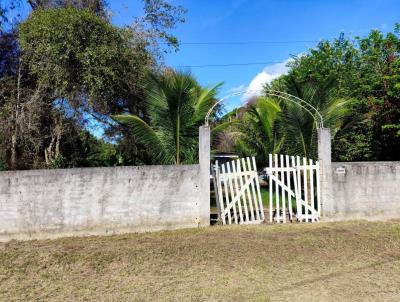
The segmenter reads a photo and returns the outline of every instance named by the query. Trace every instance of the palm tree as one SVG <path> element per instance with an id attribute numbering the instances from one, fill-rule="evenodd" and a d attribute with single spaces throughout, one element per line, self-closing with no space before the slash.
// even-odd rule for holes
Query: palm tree
<path id="1" fill-rule="evenodd" d="M 234 150 L 243 156 L 255 155 L 259 166 L 267 165 L 268 154 L 283 152 L 290 155 L 297 155 L 312 158 L 317 158 L 317 130 L 314 118 L 311 114 L 294 103 L 268 97 L 260 97 L 254 100 L 249 101 L 245 107 L 237 111 L 235 123 L 229 126 L 221 137 L 225 140 L 234 140 Z M 322 115 L 325 127 L 330 127 L 333 138 L 344 125 L 344 121 L 349 112 L 348 107 L 350 100 L 329 97 L 329 85 L 318 90 L 310 84 L 299 85 L 292 77 L 286 77 L 283 86 L 281 81 L 271 89 L 287 92 L 304 100 L 314 106 Z M 221 128 L 226 124 L 226 119 L 222 119 Z M 224 145 L 221 141 L 218 145 Z"/>
<path id="2" fill-rule="evenodd" d="M 216 95 L 220 85 L 216 85 L 210 88 L 201 87 L 195 79 L 188 73 L 173 71 L 169 71 L 161 75 L 152 75 L 149 80 L 147 91 L 146 111 L 148 115 L 147 121 L 144 117 L 133 115 L 119 115 L 114 117 L 115 120 L 131 127 L 134 135 L 138 141 L 147 147 L 147 151 L 150 153 L 153 163 L 160 164 L 187 164 L 197 162 L 198 146 L 198 128 L 203 123 L 205 116 L 210 108 L 216 101 Z"/>
<path id="3" fill-rule="evenodd" d="M 262 97 L 248 101 L 246 105 L 235 112 L 235 117 L 232 112 L 228 121 L 225 117 L 215 129 L 221 128 L 225 130 L 219 136 L 219 140 L 216 142 L 219 147 L 227 145 L 226 141 L 230 144 L 237 153 L 242 156 L 255 156 L 258 164 L 262 166 L 267 163 L 268 154 L 278 152 L 282 146 L 285 137 L 278 137 L 276 131 L 276 124 L 281 110 L 278 102 L 273 99 Z"/>
<path id="4" fill-rule="evenodd" d="M 285 142 L 283 148 L 287 154 L 298 155 L 310 158 L 317 158 L 317 130 L 315 121 L 313 116 L 305 110 L 300 107 L 296 104 L 290 102 L 278 101 L 282 110 L 277 125 L 277 135 L 285 138 Z M 330 88 L 328 82 L 327 86 L 319 89 L 310 84 L 299 85 L 293 77 L 288 77 L 286 80 L 286 87 L 285 91 L 304 100 L 315 107 L 321 114 L 324 120 L 324 126 L 331 129 L 332 137 L 343 127 L 345 118 L 349 114 L 348 106 L 350 100 L 330 97 L 329 92 Z"/>

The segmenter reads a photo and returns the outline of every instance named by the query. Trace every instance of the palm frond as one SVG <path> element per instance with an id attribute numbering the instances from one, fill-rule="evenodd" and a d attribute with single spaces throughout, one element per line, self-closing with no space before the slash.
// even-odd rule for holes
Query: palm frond
<path id="1" fill-rule="evenodd" d="M 194 120 L 198 121 L 202 121 L 203 120 L 210 109 L 216 102 L 216 96 L 222 84 L 223 83 L 220 83 L 210 88 L 206 88 L 202 89 L 194 108 Z"/>
<path id="2" fill-rule="evenodd" d="M 273 130 L 274 124 L 277 118 L 278 112 L 282 111 L 281 110 L 279 104 L 274 100 L 270 98 L 266 98 L 261 97 L 257 101 L 252 107 L 252 111 L 257 117 L 258 123 L 262 126 L 263 130 L 270 140 L 271 142 L 273 139 Z"/>
<path id="3" fill-rule="evenodd" d="M 333 137 L 337 131 L 341 128 L 345 119 L 348 115 L 350 111 L 349 106 L 350 99 L 335 99 L 330 101 L 327 106 L 322 112 L 323 117 L 326 124 L 331 130 Z"/>
<path id="4" fill-rule="evenodd" d="M 153 155 L 155 159 L 159 159 L 161 160 L 165 159 L 166 155 L 164 151 L 163 144 L 156 132 L 150 127 L 147 123 L 137 116 L 133 115 L 118 115 L 111 117 L 116 121 L 131 128 L 135 137 L 144 145 L 147 146 L 149 152 Z"/>
<path id="5" fill-rule="evenodd" d="M 133 125 L 134 135 L 138 137 L 143 143 L 149 146 L 149 151 L 154 159 L 154 162 L 162 164 L 171 164 L 192 163 L 196 162 L 198 147 L 198 128 L 202 123 L 209 108 L 215 103 L 217 92 L 220 86 L 218 84 L 210 89 L 201 87 L 192 75 L 188 73 L 169 70 L 161 74 L 155 74 L 149 75 L 146 88 L 147 95 L 145 113 L 149 123 L 147 124 L 144 120 L 137 116 L 128 122 Z"/>

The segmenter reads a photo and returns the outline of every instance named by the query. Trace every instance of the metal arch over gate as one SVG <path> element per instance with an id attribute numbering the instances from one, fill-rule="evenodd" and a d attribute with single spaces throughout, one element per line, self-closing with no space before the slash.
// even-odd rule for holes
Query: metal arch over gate
<path id="1" fill-rule="evenodd" d="M 219 218 L 222 224 L 258 224 L 264 222 L 264 212 L 259 183 L 255 159 L 247 157 L 228 162 L 219 166 L 217 161 L 213 168 L 213 175 L 214 187 L 216 194 L 217 205 Z"/>
<path id="2" fill-rule="evenodd" d="M 269 222 L 287 223 L 286 216 L 291 222 L 295 218 L 300 222 L 314 222 L 319 221 L 321 214 L 320 172 L 319 162 L 304 158 L 301 160 L 299 156 L 277 155 L 279 154 L 269 154 L 269 167 L 265 169 L 268 179 L 269 201 Z"/>
<path id="3" fill-rule="evenodd" d="M 264 91 L 264 95 L 269 97 L 273 97 L 283 101 L 293 103 L 297 105 L 303 109 L 312 116 L 315 121 L 317 129 L 324 127 L 324 121 L 322 116 L 318 109 L 308 102 L 298 97 L 282 91 L 268 89 Z M 261 92 L 257 90 L 243 90 L 228 95 L 222 98 L 217 102 L 213 105 L 207 113 L 205 119 L 205 126 L 209 126 L 209 119 L 211 114 L 217 105 L 230 98 L 248 93 L 253 93 L 257 94 Z"/>

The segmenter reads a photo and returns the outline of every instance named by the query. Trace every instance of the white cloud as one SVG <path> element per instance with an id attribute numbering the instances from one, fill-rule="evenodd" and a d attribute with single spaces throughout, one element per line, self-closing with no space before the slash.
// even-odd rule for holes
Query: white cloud
<path id="1" fill-rule="evenodd" d="M 264 85 L 271 83 L 275 79 L 288 72 L 288 68 L 286 65 L 293 59 L 289 58 L 283 62 L 267 66 L 251 80 L 250 84 L 247 86 L 246 91 L 243 95 L 241 99 L 245 101 L 252 97 L 261 95 L 262 90 Z M 242 85 L 238 87 L 242 87 Z"/>

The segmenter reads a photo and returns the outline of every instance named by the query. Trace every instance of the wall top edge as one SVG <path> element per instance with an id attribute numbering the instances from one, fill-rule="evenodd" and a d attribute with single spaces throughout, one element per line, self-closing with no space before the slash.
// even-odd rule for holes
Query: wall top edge
<path id="1" fill-rule="evenodd" d="M 380 165 L 384 166 L 391 165 L 400 165 L 400 161 L 375 161 L 367 162 L 363 161 L 365 162 L 332 162 L 332 165 L 338 166 L 343 165 Z"/>
<path id="2" fill-rule="evenodd" d="M 148 171 L 157 170 L 161 169 L 170 171 L 198 169 L 200 164 L 194 164 L 192 165 L 154 165 L 132 166 L 127 166 L 105 167 L 85 167 L 77 168 L 55 169 L 40 169 L 26 170 L 4 171 L 0 171 L 0 176 L 14 175 L 21 174 L 41 174 L 46 172 L 51 173 L 62 173 L 85 172 L 94 171 L 98 172 L 105 171 L 103 172 L 117 170 L 126 171 L 132 170 L 137 171 Z"/>

